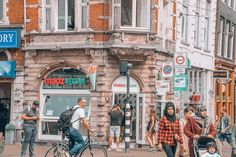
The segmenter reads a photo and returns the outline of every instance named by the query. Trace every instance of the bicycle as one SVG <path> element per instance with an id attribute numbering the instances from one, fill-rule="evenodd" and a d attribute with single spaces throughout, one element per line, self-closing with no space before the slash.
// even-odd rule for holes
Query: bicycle
<path id="1" fill-rule="evenodd" d="M 100 145 L 96 144 L 92 144 L 91 142 L 90 133 L 88 129 L 87 134 L 88 136 L 86 140 L 85 139 L 85 143 L 81 149 L 75 157 L 108 157 L 107 150 L 103 147 Z M 45 157 L 70 157 L 69 150 L 69 141 L 64 140 L 62 141 L 56 141 L 56 144 L 52 146 L 52 147 L 48 149 L 45 155 Z"/>

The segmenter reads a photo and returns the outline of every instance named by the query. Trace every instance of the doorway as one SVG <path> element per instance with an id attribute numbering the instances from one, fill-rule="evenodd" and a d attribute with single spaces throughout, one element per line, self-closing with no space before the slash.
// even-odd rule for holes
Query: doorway
<path id="1" fill-rule="evenodd" d="M 11 103 L 11 83 L 3 82 L 5 83 L 0 83 L 0 133 L 1 131 L 4 135 L 5 133 L 5 129 L 6 123 L 7 125 L 10 121 L 10 117 Z"/>
<path id="2" fill-rule="evenodd" d="M 145 126 L 144 128 L 145 122 L 145 113 L 144 96 L 139 94 L 130 94 L 130 96 L 128 102 L 130 104 L 131 108 L 131 115 L 130 120 L 131 122 L 130 139 L 132 143 L 143 144 L 144 144 L 145 140 L 144 141 L 145 133 Z M 120 105 L 122 110 L 125 111 L 125 103 L 127 99 L 127 94 L 121 93 L 114 93 L 113 106 L 114 104 L 118 104 Z M 121 139 L 124 139 L 124 131 L 125 119 L 124 116 L 122 121 L 121 128 Z"/>

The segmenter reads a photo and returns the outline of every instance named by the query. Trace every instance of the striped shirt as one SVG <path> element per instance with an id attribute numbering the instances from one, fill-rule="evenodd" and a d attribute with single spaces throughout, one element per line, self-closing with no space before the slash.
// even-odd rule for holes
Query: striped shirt
<path id="1" fill-rule="evenodd" d="M 158 133 L 158 141 L 159 145 L 161 143 L 165 143 L 171 146 L 174 146 L 176 144 L 174 140 L 174 136 L 176 133 L 179 137 L 178 143 L 183 144 L 183 140 L 180 126 L 179 120 L 177 119 L 173 122 L 169 121 L 164 115 L 159 122 Z"/>

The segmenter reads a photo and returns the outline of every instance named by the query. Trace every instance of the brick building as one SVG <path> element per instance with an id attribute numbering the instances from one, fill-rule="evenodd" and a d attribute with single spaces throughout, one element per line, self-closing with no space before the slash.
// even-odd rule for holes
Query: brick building
<path id="1" fill-rule="evenodd" d="M 76 104 L 76 100 L 80 97 L 85 97 L 88 103 L 86 108 L 87 118 L 89 118 L 92 125 L 97 131 L 97 135 L 103 143 L 107 141 L 109 123 L 108 112 L 114 104 L 120 104 L 123 106 L 126 99 L 126 78 L 119 76 L 119 65 L 120 61 L 127 61 L 132 63 L 130 85 L 130 102 L 135 112 L 132 123 L 131 142 L 141 144 L 145 143 L 145 130 L 150 108 L 156 105 L 157 101 L 156 90 L 156 82 L 158 78 L 162 63 L 171 60 L 173 52 L 175 38 L 171 30 L 163 33 L 162 30 L 166 30 L 162 24 L 168 25 L 165 19 L 158 16 L 163 11 L 160 9 L 166 9 L 164 4 L 162 4 L 156 0 L 147 0 L 143 1 L 133 0 L 129 1 L 125 0 L 117 0 L 107 1 L 93 0 L 89 1 L 83 0 L 26 0 L 25 25 L 26 32 L 25 37 L 26 42 L 24 47 L 25 55 L 24 69 L 25 74 L 24 81 L 24 102 L 30 103 L 35 99 L 40 99 L 40 119 L 38 136 L 39 140 L 59 139 L 58 131 L 55 127 L 59 114 L 67 108 Z M 174 3 L 169 10 L 174 11 Z M 174 20 L 171 21 L 174 28 Z M 169 16 L 170 20 L 175 17 Z M 166 34 L 170 35 L 166 39 Z"/>

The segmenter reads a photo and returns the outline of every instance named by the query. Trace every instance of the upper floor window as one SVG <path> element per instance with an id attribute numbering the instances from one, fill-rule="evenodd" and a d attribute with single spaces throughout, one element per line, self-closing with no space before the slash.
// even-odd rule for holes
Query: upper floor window
<path id="1" fill-rule="evenodd" d="M 87 19 L 88 21 L 87 14 L 88 10 L 87 5 L 87 0 L 78 1 L 76 0 L 47 0 L 43 1 L 43 8 L 42 12 L 43 16 L 43 30 L 46 31 L 72 31 L 87 28 L 88 24 Z"/>
<path id="2" fill-rule="evenodd" d="M 121 27 L 126 28 L 124 27 L 131 28 L 129 27 L 136 28 L 140 28 L 149 29 L 150 25 L 150 0 L 121 0 Z"/>
<path id="3" fill-rule="evenodd" d="M 182 32 L 181 36 L 183 41 L 187 42 L 188 34 L 188 0 L 184 0 L 182 8 L 182 27 L 181 34 Z"/>
<path id="4" fill-rule="evenodd" d="M 233 59 L 234 56 L 233 55 L 235 43 L 235 24 L 231 24 L 230 27 L 228 38 L 229 37 L 228 41 L 229 39 L 228 44 L 228 51 L 227 58 L 232 59 Z"/>
<path id="5" fill-rule="evenodd" d="M 223 50 L 222 46 L 223 47 L 222 41 L 224 37 L 223 35 L 224 23 L 224 18 L 222 17 L 220 17 L 220 22 L 219 33 L 218 37 L 219 35 L 218 40 L 218 50 L 217 54 L 218 56 L 222 56 L 222 51 L 223 53 L 222 48 Z"/>
<path id="6" fill-rule="evenodd" d="M 204 49 L 207 50 L 209 49 L 209 34 L 210 20 L 210 3 L 208 0 L 206 1 L 205 14 L 205 20 L 204 35 Z"/>
<path id="7" fill-rule="evenodd" d="M 199 35 L 200 27 L 199 29 L 200 25 L 200 0 L 196 0 L 195 3 L 196 3 L 195 14 L 195 23 L 194 38 L 194 42 L 195 46 L 199 47 L 200 46 L 199 43 Z"/>

